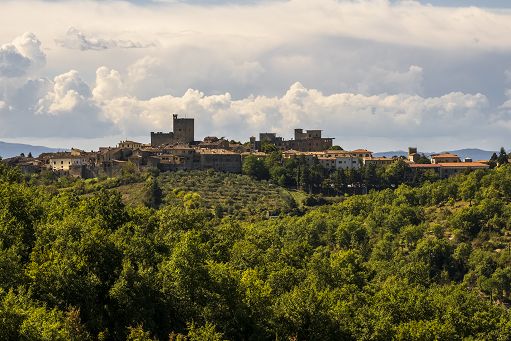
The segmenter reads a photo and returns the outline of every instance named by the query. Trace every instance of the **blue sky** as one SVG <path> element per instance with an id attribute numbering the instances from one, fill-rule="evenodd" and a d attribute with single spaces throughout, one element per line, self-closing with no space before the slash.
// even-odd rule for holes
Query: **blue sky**
<path id="1" fill-rule="evenodd" d="M 508 1 L 434 1 L 415 2 L 307 0 L 253 2 L 246 6 L 231 6 L 236 2 L 193 0 L 194 6 L 183 6 L 179 3 L 138 1 L 136 5 L 125 1 L 8 0 L 0 2 L 0 21 L 4 24 L 0 34 L 0 140 L 35 143 L 61 147 L 77 146 L 88 149 L 126 138 L 147 140 L 150 132 L 171 130 L 171 113 L 181 113 L 197 119 L 197 138 L 214 135 L 244 140 L 262 131 L 273 131 L 285 137 L 291 137 L 293 128 L 322 129 L 344 148 L 366 147 L 374 150 L 403 149 L 412 144 L 423 150 L 441 150 L 468 147 L 496 148 L 510 145 L 511 119 L 511 15 Z"/>

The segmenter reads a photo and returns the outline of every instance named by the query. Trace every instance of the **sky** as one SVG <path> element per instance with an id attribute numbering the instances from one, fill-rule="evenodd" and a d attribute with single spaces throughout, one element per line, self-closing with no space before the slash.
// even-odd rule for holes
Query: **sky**
<path id="1" fill-rule="evenodd" d="M 89 149 L 115 144 L 123 138 L 148 142 L 150 131 L 172 131 L 172 113 L 195 118 L 196 139 L 213 136 L 245 141 L 261 132 L 273 132 L 290 139 L 294 128 L 323 129 L 323 134 L 345 149 L 368 148 L 374 151 L 402 150 L 415 145 L 423 152 L 476 147 L 494 150 L 511 146 L 511 1 L 446 0 L 408 1 L 374 0 L 251 0 L 134 0 L 130 1 L 70 0 L 2 0 L 0 6 L 0 140 L 65 148 L 74 147 Z"/>

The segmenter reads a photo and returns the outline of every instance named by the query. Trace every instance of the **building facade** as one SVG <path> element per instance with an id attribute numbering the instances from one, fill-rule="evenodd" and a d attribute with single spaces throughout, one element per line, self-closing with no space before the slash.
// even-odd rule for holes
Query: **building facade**
<path id="1" fill-rule="evenodd" d="M 159 146 L 168 145 L 178 144 L 179 143 L 190 144 L 194 142 L 194 119 L 190 118 L 179 118 L 177 114 L 173 114 L 173 132 L 166 133 L 160 132 L 151 132 L 151 146 L 155 147 Z"/>

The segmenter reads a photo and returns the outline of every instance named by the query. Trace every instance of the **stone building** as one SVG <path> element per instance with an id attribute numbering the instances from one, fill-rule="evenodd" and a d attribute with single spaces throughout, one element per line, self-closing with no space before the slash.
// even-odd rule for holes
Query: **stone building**
<path id="1" fill-rule="evenodd" d="M 397 158 L 377 157 L 365 157 L 362 159 L 364 165 L 387 166 L 397 161 L 399 159 Z"/>
<path id="2" fill-rule="evenodd" d="M 407 156 L 408 161 L 415 163 L 419 161 L 420 156 L 418 153 L 418 149 L 415 147 L 409 147 L 408 150 L 408 158 Z"/>
<path id="3" fill-rule="evenodd" d="M 142 147 L 143 145 L 143 144 L 138 142 L 127 140 L 119 142 L 118 147 L 118 148 L 137 149 Z"/>
<path id="4" fill-rule="evenodd" d="M 303 129 L 295 129 L 294 134 L 294 140 L 285 141 L 284 145 L 286 149 L 292 149 L 302 151 L 321 151 L 328 150 L 333 144 L 333 138 L 326 138 L 322 137 L 322 130 L 308 130 L 304 132 Z"/>
<path id="5" fill-rule="evenodd" d="M 71 167 L 80 167 L 83 165 L 88 165 L 91 163 L 91 159 L 89 155 L 72 155 L 70 151 L 65 153 L 55 153 L 55 155 L 49 159 L 49 168 L 54 171 L 68 172 Z"/>
<path id="6" fill-rule="evenodd" d="M 151 146 L 155 147 L 165 145 L 172 145 L 180 143 L 189 144 L 194 142 L 194 118 L 178 118 L 178 114 L 173 114 L 173 132 L 166 133 L 160 132 L 151 132 Z"/>
<path id="7" fill-rule="evenodd" d="M 281 137 L 279 137 L 274 133 L 260 133 L 258 142 L 255 137 L 250 137 L 250 144 L 253 150 L 261 151 L 266 144 L 274 145 L 278 149 L 283 151 L 290 150 L 294 150 L 304 152 L 316 152 L 328 150 L 333 144 L 333 138 L 326 138 L 322 137 L 322 130 L 308 130 L 304 132 L 303 129 L 295 129 L 294 134 L 294 139 L 290 140 L 285 140 Z"/>
<path id="8" fill-rule="evenodd" d="M 209 137 L 205 137 L 203 141 L 199 143 L 198 143 L 197 147 L 201 148 L 212 149 L 228 149 L 230 146 L 229 141 L 228 141 L 223 138 L 219 138 L 212 136 L 207 136 Z"/>
<path id="9" fill-rule="evenodd" d="M 242 161 L 241 154 L 235 152 L 222 149 L 196 149 L 184 146 L 178 146 L 174 147 L 166 148 L 158 155 L 149 156 L 147 166 L 157 168 L 163 171 L 188 170 L 204 170 L 211 169 L 222 172 L 241 173 Z"/>
<path id="10" fill-rule="evenodd" d="M 458 155 L 450 153 L 446 153 L 442 154 L 436 154 L 431 156 L 431 164 L 448 163 L 457 163 L 461 162 L 461 160 Z"/>
<path id="11" fill-rule="evenodd" d="M 420 164 L 410 163 L 409 166 L 413 174 L 428 171 L 433 171 L 438 174 L 439 178 L 447 178 L 459 174 L 463 174 L 470 171 L 481 169 L 489 169 L 489 165 L 483 163 L 477 162 L 451 162 L 447 163 Z"/>
<path id="12" fill-rule="evenodd" d="M 19 156 L 15 156 L 15 157 L 4 159 L 0 161 L 12 167 L 18 167 L 22 173 L 27 174 L 39 173 L 41 171 L 43 164 L 40 160 L 30 157 Z"/>
<path id="13" fill-rule="evenodd" d="M 222 172 L 237 173 L 241 173 L 242 168 L 242 164 L 241 155 L 238 153 L 226 150 L 218 149 L 203 149 L 199 150 L 200 158 L 200 169 L 204 170 L 211 169 Z"/>

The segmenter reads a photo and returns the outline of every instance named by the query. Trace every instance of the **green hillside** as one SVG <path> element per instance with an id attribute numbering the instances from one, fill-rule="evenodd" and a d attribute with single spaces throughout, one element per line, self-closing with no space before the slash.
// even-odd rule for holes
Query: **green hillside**
<path id="1" fill-rule="evenodd" d="M 207 171 L 195 171 L 191 172 L 179 171 L 159 174 L 158 180 L 166 202 L 170 203 L 189 192 L 200 194 L 201 206 L 219 211 L 226 215 L 244 218 L 257 216 L 261 217 L 289 212 L 297 205 L 293 198 L 286 189 L 274 185 L 265 181 L 257 181 L 247 176 Z"/>
<path id="2" fill-rule="evenodd" d="M 479 171 L 416 187 L 402 186 L 364 195 L 346 197 L 342 202 L 300 210 L 285 207 L 287 193 L 277 187 L 242 176 L 204 173 L 168 173 L 154 177 L 148 174 L 109 179 L 74 181 L 63 179 L 27 179 L 15 170 L 0 165 L 0 340 L 63 340 L 396 340 L 509 340 L 511 333 L 511 226 L 511 167 L 507 165 L 488 171 Z M 281 207 L 279 216 L 269 218 L 265 212 L 272 203 Z M 226 211 L 216 209 L 217 205 L 226 206 Z"/>

